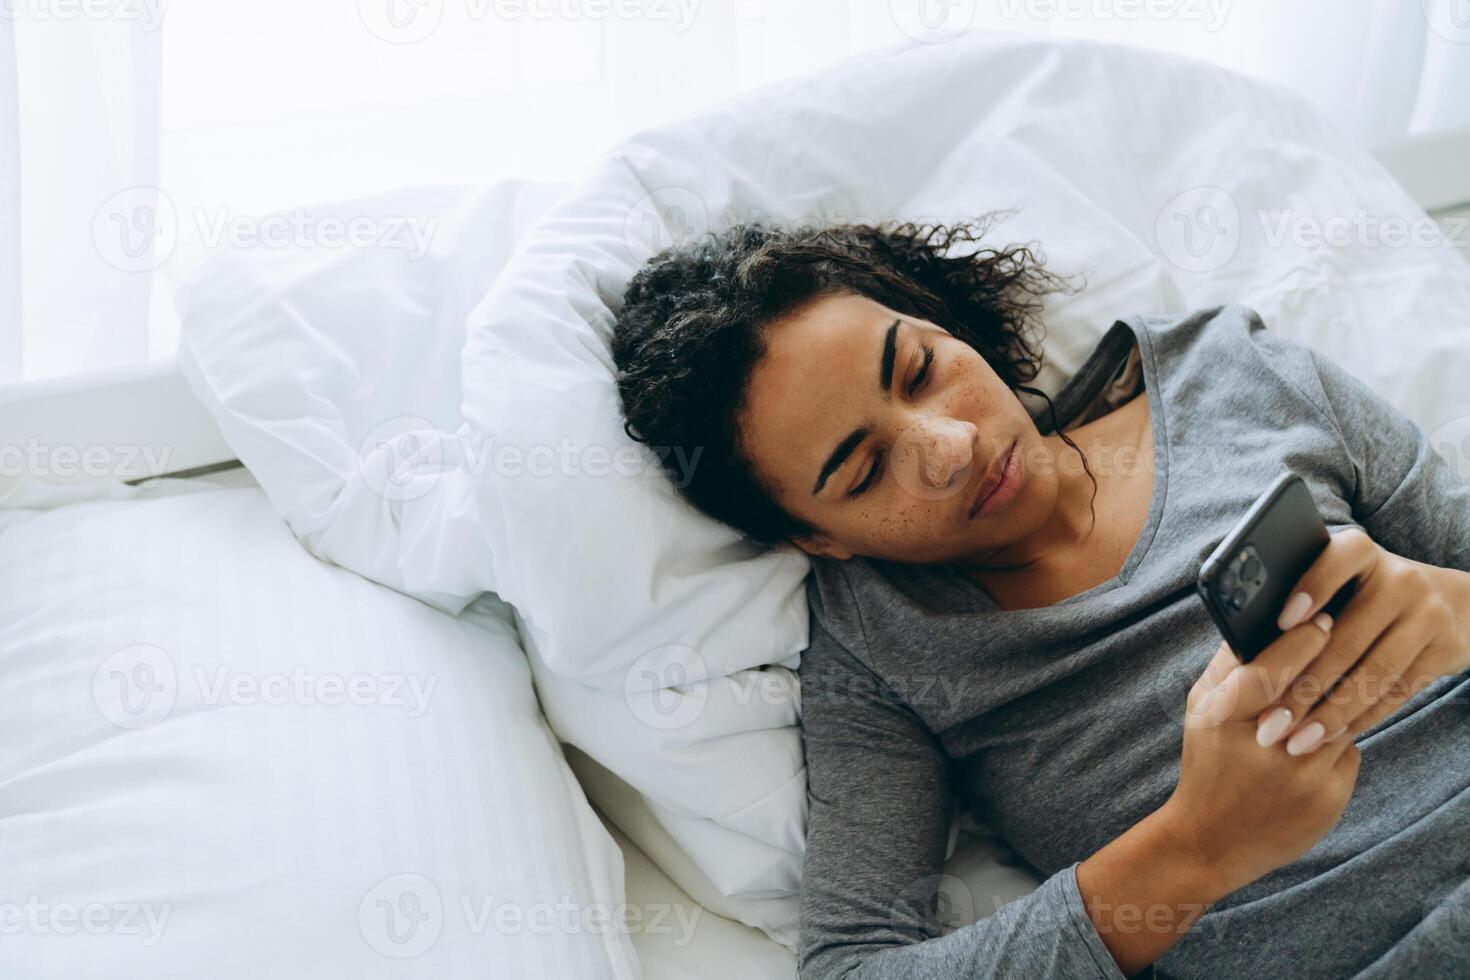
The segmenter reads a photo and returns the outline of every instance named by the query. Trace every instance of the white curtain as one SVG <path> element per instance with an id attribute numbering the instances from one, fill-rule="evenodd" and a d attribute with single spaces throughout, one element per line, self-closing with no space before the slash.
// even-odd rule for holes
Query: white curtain
<path id="1" fill-rule="evenodd" d="M 1369 147 L 1391 142 L 1410 133 L 1470 125 L 1470 0 L 1294 0 L 1270 5 L 1270 15 L 1261 28 L 1261 73 L 1302 93 Z"/>
<path id="2" fill-rule="evenodd" d="M 21 371 L 22 339 L 21 325 L 22 307 L 20 288 L 20 230 L 19 131 L 16 74 L 16 56 L 14 22 L 0 19 L 0 382 L 17 380 Z"/>
<path id="3" fill-rule="evenodd" d="M 47 377 L 171 356 L 177 335 L 170 293 L 206 253 L 274 212 L 410 184 L 475 184 L 511 175 L 573 179 L 626 134 L 775 79 L 810 72 L 868 49 L 922 38 L 936 44 L 962 30 L 1026 31 L 1143 45 L 1207 59 L 1296 88 L 1369 146 L 1430 129 L 1470 124 L 1470 0 L 605 0 L 251 0 L 115 0 L 101 4 L 47 0 L 0 1 L 0 379 Z"/>
<path id="4" fill-rule="evenodd" d="M 8 344 L 2 369 L 8 377 L 42 377 L 134 363 L 146 358 L 152 284 L 157 249 L 167 248 L 168 216 L 158 205 L 155 189 L 159 181 L 160 34 L 133 4 L 83 5 L 27 0 L 4 0 L 6 31 L 14 40 L 14 69 L 0 98 L 16 105 L 14 136 L 3 149 L 9 185 L 17 191 L 18 219 L 4 226 L 5 237 L 19 240 L 19 260 L 0 265 L 0 295 L 19 297 L 19 350 Z"/>
<path id="5" fill-rule="evenodd" d="M 1420 88 L 1410 129 L 1413 133 L 1470 126 L 1470 0 L 1423 0 L 1425 12 L 1431 27 L 1424 55 Z"/>

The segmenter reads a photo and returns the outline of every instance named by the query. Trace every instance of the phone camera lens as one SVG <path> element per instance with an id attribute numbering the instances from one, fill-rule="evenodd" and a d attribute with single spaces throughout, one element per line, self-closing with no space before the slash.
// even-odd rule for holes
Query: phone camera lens
<path id="1" fill-rule="evenodd" d="M 1219 588 L 1222 593 L 1228 595 L 1237 589 L 1239 582 L 1236 572 L 1233 568 L 1226 568 L 1220 576 Z"/>
<path id="2" fill-rule="evenodd" d="M 1250 557 L 1246 559 L 1241 568 L 1240 575 L 1241 579 L 1249 583 L 1254 583 L 1260 574 L 1261 570 L 1261 563 L 1256 557 Z"/>
<path id="3" fill-rule="evenodd" d="M 1231 592 L 1227 600 L 1232 609 L 1239 611 L 1243 609 L 1247 601 L 1248 597 L 1244 589 L 1238 588 Z"/>

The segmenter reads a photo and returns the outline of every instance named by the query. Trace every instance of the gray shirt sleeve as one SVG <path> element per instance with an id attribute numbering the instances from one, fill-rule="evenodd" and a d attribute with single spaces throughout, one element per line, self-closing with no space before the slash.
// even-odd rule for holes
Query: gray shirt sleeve
<path id="1" fill-rule="evenodd" d="M 1440 567 L 1470 570 L 1470 487 L 1432 445 L 1430 438 L 1407 416 L 1355 376 L 1318 351 L 1307 349 L 1333 425 L 1337 430 L 1353 474 L 1352 503 L 1355 518 L 1378 544 L 1394 553 Z"/>
<path id="2" fill-rule="evenodd" d="M 800 903 L 799 974 L 802 980 L 905 978 L 929 980 L 993 977 L 1123 977 L 1089 919 L 1077 886 L 1074 865 L 1053 875 L 1033 894 L 1004 906 L 997 914 L 942 936 L 932 905 L 943 874 L 951 800 L 946 756 L 934 735 L 882 680 L 848 651 L 813 616 L 809 645 L 800 664 L 803 732 L 808 778 L 809 814 Z"/>

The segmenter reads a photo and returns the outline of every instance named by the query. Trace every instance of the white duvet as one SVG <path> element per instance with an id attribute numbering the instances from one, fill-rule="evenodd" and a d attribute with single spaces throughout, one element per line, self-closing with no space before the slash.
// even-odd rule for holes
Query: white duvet
<path id="1" fill-rule="evenodd" d="M 607 341 L 627 278 L 659 248 L 735 221 L 957 220 L 1007 206 L 1021 209 L 992 233 L 996 242 L 1036 241 L 1056 272 L 1085 274 L 1085 290 L 1050 301 L 1043 387 L 1054 391 L 1117 316 L 1241 301 L 1257 309 L 1271 327 L 1326 351 L 1432 430 L 1455 433 L 1470 411 L 1455 376 L 1470 367 L 1470 267 L 1436 241 L 1391 231 L 1423 227 L 1424 214 L 1366 152 L 1350 144 L 1293 95 L 1204 64 L 1112 46 L 979 34 L 860 56 L 821 76 L 776 85 L 629 138 L 539 218 L 467 321 L 459 419 L 397 429 L 372 450 L 402 460 L 428 456 L 430 469 L 406 465 L 407 501 L 374 489 L 343 463 L 318 540 L 390 539 L 330 555 L 362 573 L 451 608 L 490 587 L 514 608 L 546 714 L 556 732 L 632 788 L 633 816 L 614 779 L 588 791 L 651 854 L 649 826 L 681 853 L 664 865 L 694 895 L 793 944 L 806 804 L 795 667 L 806 642 L 805 557 L 792 549 L 760 557 L 679 500 L 648 452 L 623 434 Z M 266 489 L 272 489 L 270 453 L 249 441 L 252 425 L 281 425 L 245 400 L 202 315 L 184 333 L 195 380 Z M 412 514 L 413 548 L 393 543 L 397 514 Z M 289 492 L 271 491 L 290 517 Z"/>

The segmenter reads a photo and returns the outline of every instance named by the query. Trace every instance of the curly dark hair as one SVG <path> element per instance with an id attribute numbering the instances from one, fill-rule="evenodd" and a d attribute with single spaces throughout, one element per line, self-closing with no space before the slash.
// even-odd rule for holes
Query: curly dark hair
<path id="1" fill-rule="evenodd" d="M 784 229 L 756 222 L 741 224 L 659 252 L 630 279 L 616 320 L 612 344 L 627 435 L 654 448 L 681 493 L 697 508 L 737 529 L 755 544 L 773 546 L 816 530 L 781 507 L 746 453 L 737 419 L 746 406 L 749 381 L 765 350 L 765 328 L 824 295 L 860 294 L 904 314 L 931 321 L 977 350 L 1008 386 L 1045 398 L 1043 393 L 1025 385 L 1040 371 L 1041 297 L 1053 291 L 1073 291 L 1068 281 L 1046 270 L 1034 243 L 949 255 L 954 245 L 978 241 L 1005 212 L 991 213 L 949 225 L 887 222 Z"/>

